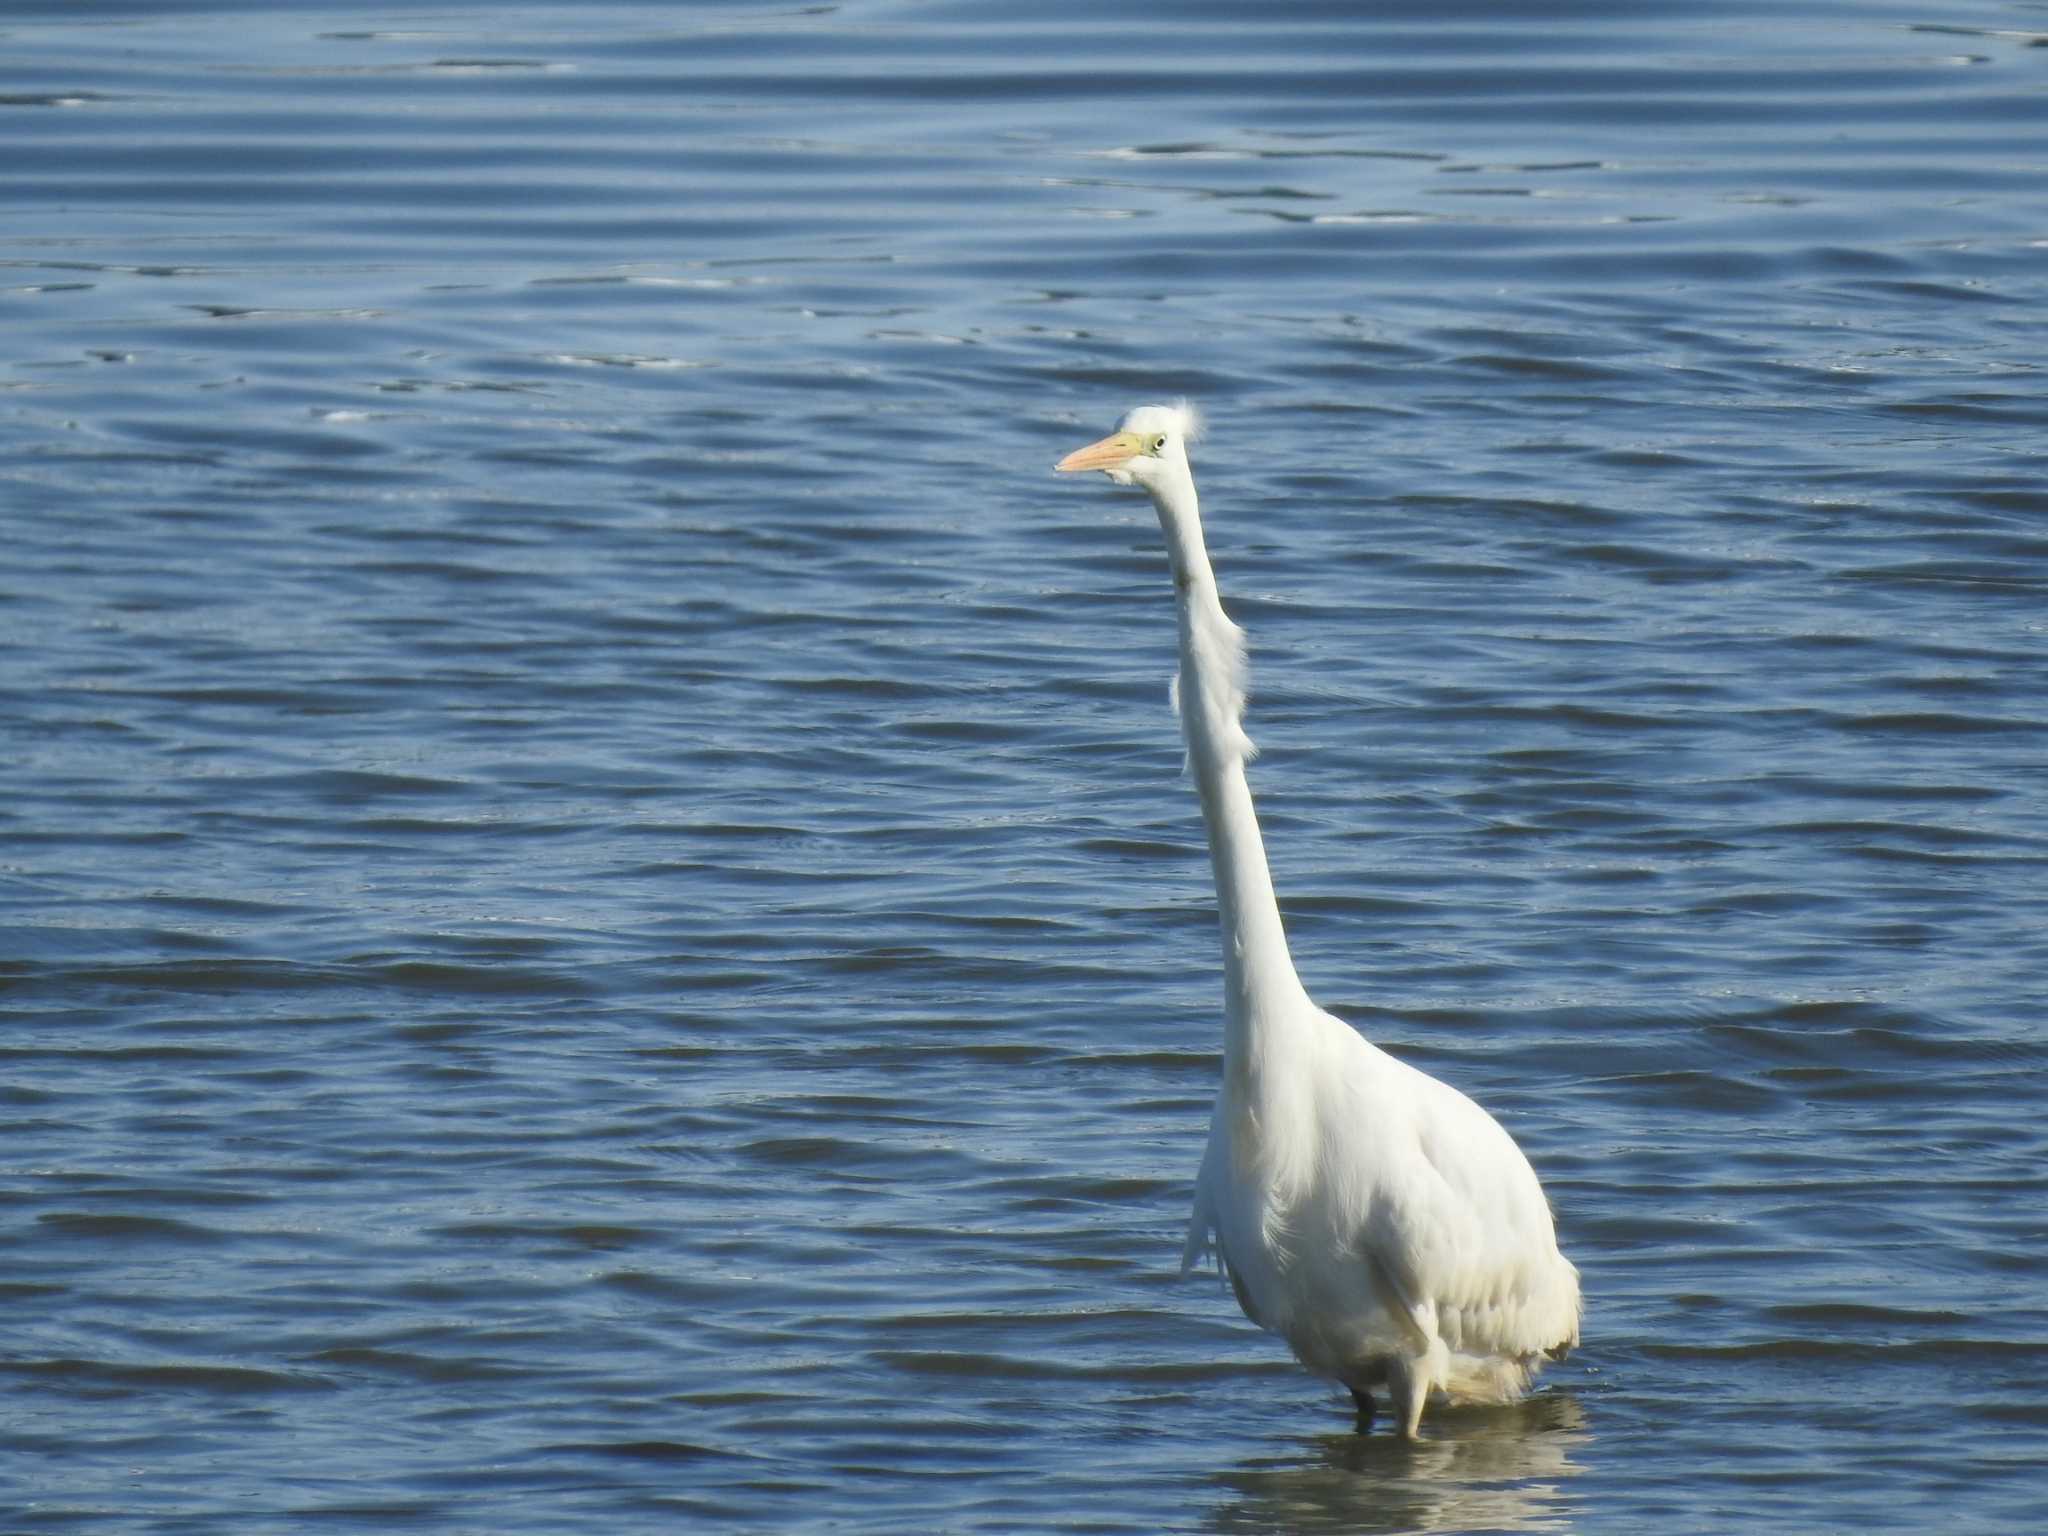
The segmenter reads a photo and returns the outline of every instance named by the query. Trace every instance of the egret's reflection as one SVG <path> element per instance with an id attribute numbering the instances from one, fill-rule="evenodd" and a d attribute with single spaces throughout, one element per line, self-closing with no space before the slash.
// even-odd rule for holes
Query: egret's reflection
<path id="1" fill-rule="evenodd" d="M 1582 1470 L 1572 1457 L 1592 1440 L 1578 1399 L 1566 1393 L 1545 1393 L 1508 1407 L 1442 1412 L 1431 1420 L 1430 1438 L 1410 1444 L 1388 1434 L 1330 1433 L 1305 1441 L 1296 1457 L 1260 1459 L 1216 1476 L 1230 1495 L 1215 1508 L 1209 1523 L 1220 1531 L 1440 1532 L 1477 1529 L 1504 1531 L 1559 1529 L 1569 1524 L 1573 1504 L 1566 1484 Z"/>

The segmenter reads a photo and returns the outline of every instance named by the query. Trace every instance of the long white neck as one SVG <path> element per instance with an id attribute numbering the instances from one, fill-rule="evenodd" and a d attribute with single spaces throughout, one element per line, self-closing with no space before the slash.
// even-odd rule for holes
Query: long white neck
<path id="1" fill-rule="evenodd" d="M 1271 1026 L 1294 1015 L 1308 1001 L 1291 961 L 1245 769 L 1254 749 L 1241 724 L 1246 695 L 1243 633 L 1223 612 L 1204 543 L 1194 485 L 1184 467 L 1148 483 L 1166 540 L 1177 594 L 1180 658 L 1176 702 L 1206 824 L 1219 906 L 1225 974 L 1226 1074 L 1255 1069 Z"/>

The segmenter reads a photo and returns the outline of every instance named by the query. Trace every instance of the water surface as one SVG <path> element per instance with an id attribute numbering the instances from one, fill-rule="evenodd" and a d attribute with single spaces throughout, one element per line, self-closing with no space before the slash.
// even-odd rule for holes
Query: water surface
<path id="1" fill-rule="evenodd" d="M 10 7 L 0 22 L 0 902 L 0 1292 L 6 1299 L 0 1507 L 21 1531 L 1228 1530 L 2029 1529 L 2048 1510 L 2042 976 L 2048 968 L 2048 394 L 2048 10 L 2036 3 L 1414 4 L 1002 11 L 966 6 L 168 4 Z M 1048 473 L 1133 403 L 1188 393 L 1212 421 L 1196 462 L 1226 603 L 1252 634 L 1257 791 L 1301 971 L 1320 1001 L 1493 1108 L 1540 1168 L 1589 1294 L 1585 1348 L 1519 1408 L 1443 1415 L 1421 1448 L 1368 1436 L 1209 1280 L 1173 1273 L 1219 1056 L 1217 940 L 1199 824 L 1164 695 L 1174 643 L 1163 555 L 1145 502 Z"/>

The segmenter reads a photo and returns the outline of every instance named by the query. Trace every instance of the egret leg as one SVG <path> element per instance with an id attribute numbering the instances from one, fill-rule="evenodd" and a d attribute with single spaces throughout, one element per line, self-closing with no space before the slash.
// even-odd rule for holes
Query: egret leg
<path id="1" fill-rule="evenodd" d="M 1428 1395 L 1430 1379 L 1426 1366 L 1419 1362 L 1397 1361 L 1389 1372 L 1389 1385 L 1395 1416 L 1401 1427 L 1400 1432 L 1403 1439 L 1415 1441 L 1420 1439 L 1419 1426 L 1422 1411 Z"/>
<path id="2" fill-rule="evenodd" d="M 1350 1390 L 1356 1406 L 1358 1423 L 1357 1427 L 1360 1433 L 1370 1433 L 1376 1410 L 1373 1397 L 1369 1392 L 1353 1386 Z"/>

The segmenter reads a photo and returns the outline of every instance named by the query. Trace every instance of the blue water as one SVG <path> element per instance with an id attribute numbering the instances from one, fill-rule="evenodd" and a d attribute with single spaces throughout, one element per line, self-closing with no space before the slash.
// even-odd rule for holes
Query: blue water
<path id="1" fill-rule="evenodd" d="M 2048 1027 L 2048 8 L 2034 0 L 1253 6 L 635 5 L 162 4 L 0 11 L 0 1527 L 11 1532 L 583 1531 L 2023 1531 L 2048 1520 Z M 1374 1435 L 1177 1257 L 1219 1056 L 1217 939 L 1200 826 L 1164 693 L 1174 642 L 1163 552 L 1144 499 L 1049 474 L 1136 402 L 1185 394 L 1211 419 L 1196 465 L 1226 604 L 1251 634 L 1258 797 L 1300 969 L 1320 1002 L 1492 1108 L 1532 1155 L 1589 1294 L 1584 1347 L 1519 1408 L 1443 1413 L 1419 1448 Z"/>

